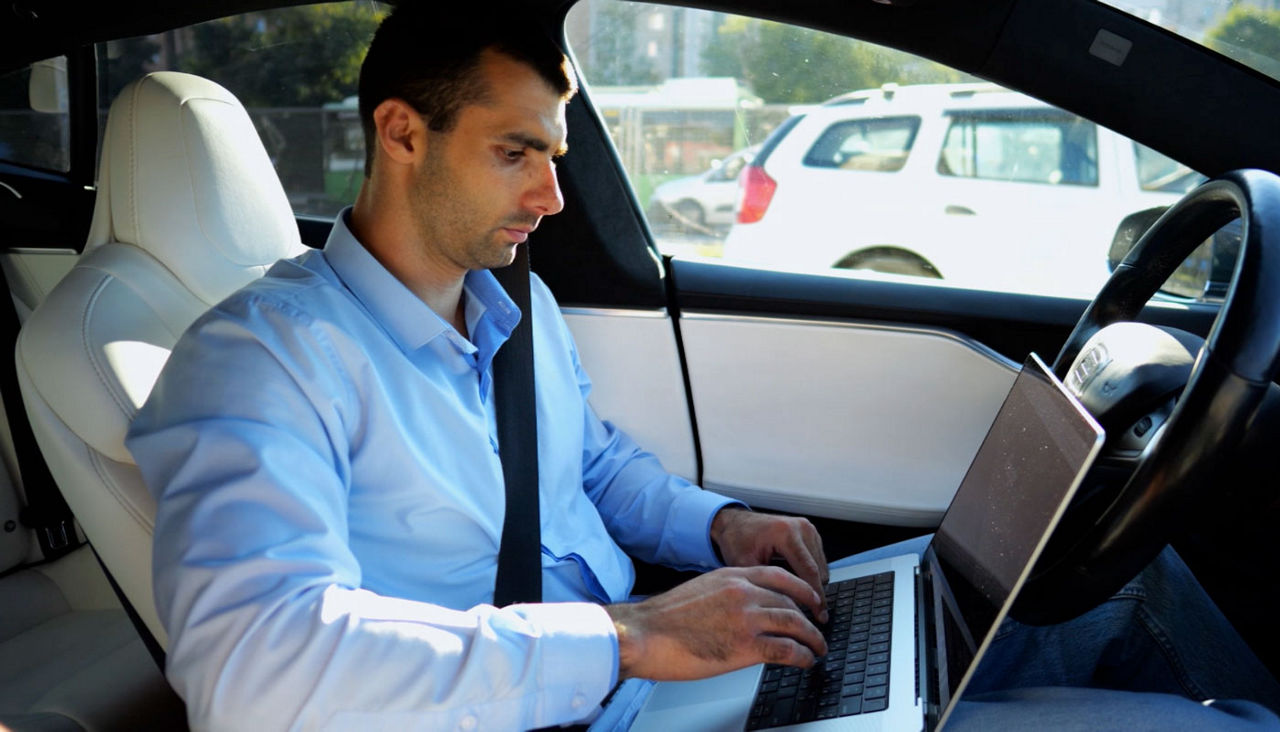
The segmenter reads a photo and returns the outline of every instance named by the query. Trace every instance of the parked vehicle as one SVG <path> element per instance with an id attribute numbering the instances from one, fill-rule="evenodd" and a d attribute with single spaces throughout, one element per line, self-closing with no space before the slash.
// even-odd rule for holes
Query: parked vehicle
<path id="1" fill-rule="evenodd" d="M 990 83 L 887 86 L 843 95 L 793 118 L 776 132 L 741 177 L 741 204 L 723 250 L 726 259 L 774 268 L 810 270 L 830 267 L 937 278 L 955 286 L 1088 297 L 1097 290 L 1108 276 L 1107 245 L 1122 218 L 1136 211 L 1170 204 L 1204 177 L 1133 141 L 1073 114 Z"/>
<path id="2" fill-rule="evenodd" d="M 708 170 L 699 174 L 675 179 L 659 185 L 652 194 L 648 209 L 651 225 L 656 227 L 667 226 L 712 235 L 729 227 L 735 219 L 735 206 L 738 195 L 738 178 L 744 166 L 752 161 L 759 145 L 734 152 L 722 160 L 716 160 Z"/>

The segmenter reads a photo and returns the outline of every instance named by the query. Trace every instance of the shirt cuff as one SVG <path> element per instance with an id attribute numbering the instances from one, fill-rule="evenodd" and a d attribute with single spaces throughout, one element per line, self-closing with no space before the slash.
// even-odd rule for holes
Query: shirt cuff
<path id="1" fill-rule="evenodd" d="M 750 508 L 740 501 L 723 496 L 708 490 L 699 489 L 688 491 L 679 497 L 672 510 L 672 518 L 668 523 L 672 533 L 672 546 L 687 548 L 681 562 L 707 569 L 718 568 L 724 566 L 713 545 L 710 535 L 711 525 L 717 513 L 726 506 L 739 506 L 745 509 Z"/>
<path id="2" fill-rule="evenodd" d="M 550 641 L 541 645 L 540 664 L 544 700 L 543 718 L 561 720 L 582 719 L 592 713 L 618 681 L 619 654 L 616 630 L 611 618 L 602 606 L 594 603 L 545 603 L 513 606 L 521 615 L 540 628 L 544 639 Z"/>

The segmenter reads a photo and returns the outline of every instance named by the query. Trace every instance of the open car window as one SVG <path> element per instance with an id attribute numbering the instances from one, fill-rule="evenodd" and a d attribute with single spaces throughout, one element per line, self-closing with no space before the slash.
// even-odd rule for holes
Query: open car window
<path id="1" fill-rule="evenodd" d="M 565 31 L 589 95 L 610 134 L 661 254 L 768 269 L 1090 299 L 1105 282 L 1117 260 L 1114 243 L 1122 221 L 1137 212 L 1170 205 L 1205 178 L 1197 171 L 1086 119 L 923 58 L 854 39 L 745 16 L 636 2 L 582 0 L 569 12 Z M 733 182 L 718 174 L 726 162 L 748 148 L 754 153 Z"/>

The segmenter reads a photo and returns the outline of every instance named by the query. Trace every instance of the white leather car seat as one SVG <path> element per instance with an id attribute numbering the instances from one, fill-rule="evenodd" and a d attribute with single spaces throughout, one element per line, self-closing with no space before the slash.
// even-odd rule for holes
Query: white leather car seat
<path id="1" fill-rule="evenodd" d="M 155 504 L 123 442 L 129 422 L 146 399 L 177 338 L 201 313 L 262 273 L 275 261 L 304 251 L 288 199 L 245 109 L 231 93 L 211 81 L 181 73 L 158 71 L 128 85 L 111 106 L 104 141 L 92 227 L 83 255 L 24 324 L 17 344 L 17 373 L 33 429 L 52 474 L 89 541 L 160 645 L 167 648 L 167 638 L 155 611 L 151 583 L 151 552 Z"/>

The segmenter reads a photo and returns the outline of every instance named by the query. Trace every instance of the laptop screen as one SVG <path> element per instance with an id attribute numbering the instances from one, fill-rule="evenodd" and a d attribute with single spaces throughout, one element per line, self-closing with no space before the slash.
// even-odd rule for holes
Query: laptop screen
<path id="1" fill-rule="evenodd" d="M 1102 430 L 1033 353 L 1022 368 L 978 451 L 930 545 L 935 558 L 934 589 L 941 597 L 947 640 L 945 667 L 938 670 L 946 680 L 941 691 L 947 701 L 954 696 L 973 658 L 1007 608 L 1016 589 L 1020 587 L 1067 502 L 1102 445 Z"/>

